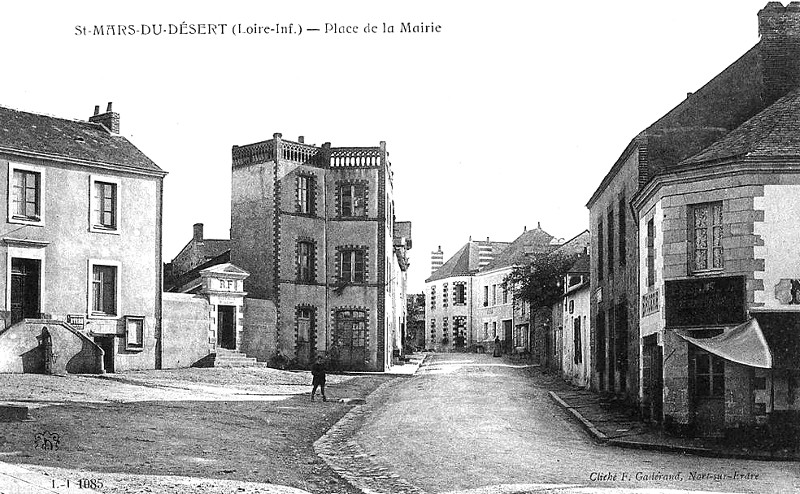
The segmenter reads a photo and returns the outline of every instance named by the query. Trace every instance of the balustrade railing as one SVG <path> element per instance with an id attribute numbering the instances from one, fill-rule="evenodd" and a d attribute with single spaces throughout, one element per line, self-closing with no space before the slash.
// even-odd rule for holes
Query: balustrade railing
<path id="1" fill-rule="evenodd" d="M 275 142 L 271 140 L 249 145 L 238 147 L 234 147 L 232 155 L 233 166 L 245 165 L 253 163 L 260 163 L 275 159 Z"/>
<path id="2" fill-rule="evenodd" d="M 279 159 L 291 161 L 299 163 L 305 163 L 314 162 L 321 149 L 310 146 L 284 141 L 280 145 L 280 154 Z"/>
<path id="3" fill-rule="evenodd" d="M 331 148 L 330 167 L 348 167 L 379 166 L 381 163 L 381 155 L 380 148 L 374 147 L 358 147 L 354 148 Z"/>

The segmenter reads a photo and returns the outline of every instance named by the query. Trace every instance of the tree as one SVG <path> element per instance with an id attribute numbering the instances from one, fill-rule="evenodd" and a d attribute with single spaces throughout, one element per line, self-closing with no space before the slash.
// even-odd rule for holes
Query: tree
<path id="1" fill-rule="evenodd" d="M 569 255 L 558 252 L 543 254 L 534 257 L 528 265 L 515 267 L 510 274 L 505 277 L 503 283 L 503 288 L 511 291 L 515 300 L 529 303 L 532 310 L 544 307 L 548 307 L 559 301 L 563 294 L 563 279 L 576 260 L 577 255 Z"/>

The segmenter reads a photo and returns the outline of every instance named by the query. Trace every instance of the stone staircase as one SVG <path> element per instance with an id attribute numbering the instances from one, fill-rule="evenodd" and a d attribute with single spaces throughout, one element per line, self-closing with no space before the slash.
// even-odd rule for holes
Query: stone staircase
<path id="1" fill-rule="evenodd" d="M 260 366 L 260 363 L 256 361 L 256 358 L 248 357 L 243 353 L 233 350 L 224 349 L 218 347 L 212 363 L 212 367 L 249 367 Z"/>

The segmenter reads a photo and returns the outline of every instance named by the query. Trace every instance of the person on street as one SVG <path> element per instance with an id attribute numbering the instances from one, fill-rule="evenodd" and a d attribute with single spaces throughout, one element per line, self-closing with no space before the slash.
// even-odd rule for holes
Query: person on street
<path id="1" fill-rule="evenodd" d="M 501 342 L 498 335 L 497 337 L 496 335 L 494 342 L 494 349 L 493 356 L 496 357 L 500 357 L 502 353 Z"/>
<path id="2" fill-rule="evenodd" d="M 327 401 L 325 394 L 325 389 L 326 371 L 323 360 L 321 356 L 317 356 L 316 361 L 311 367 L 312 379 L 312 386 L 311 401 L 313 401 L 317 388 L 319 386 L 323 402 Z"/>

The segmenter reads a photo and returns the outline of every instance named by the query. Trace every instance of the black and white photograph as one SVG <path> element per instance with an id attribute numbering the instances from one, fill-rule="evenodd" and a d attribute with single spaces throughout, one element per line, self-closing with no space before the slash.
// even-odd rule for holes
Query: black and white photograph
<path id="1" fill-rule="evenodd" d="M 0 210 L 0 494 L 409 494 L 800 493 L 800 28 L 800 2 L 756 0 L 615 0 L 455 2 L 341 0 L 116 2 L 43 0 L 0 4 Z"/>

